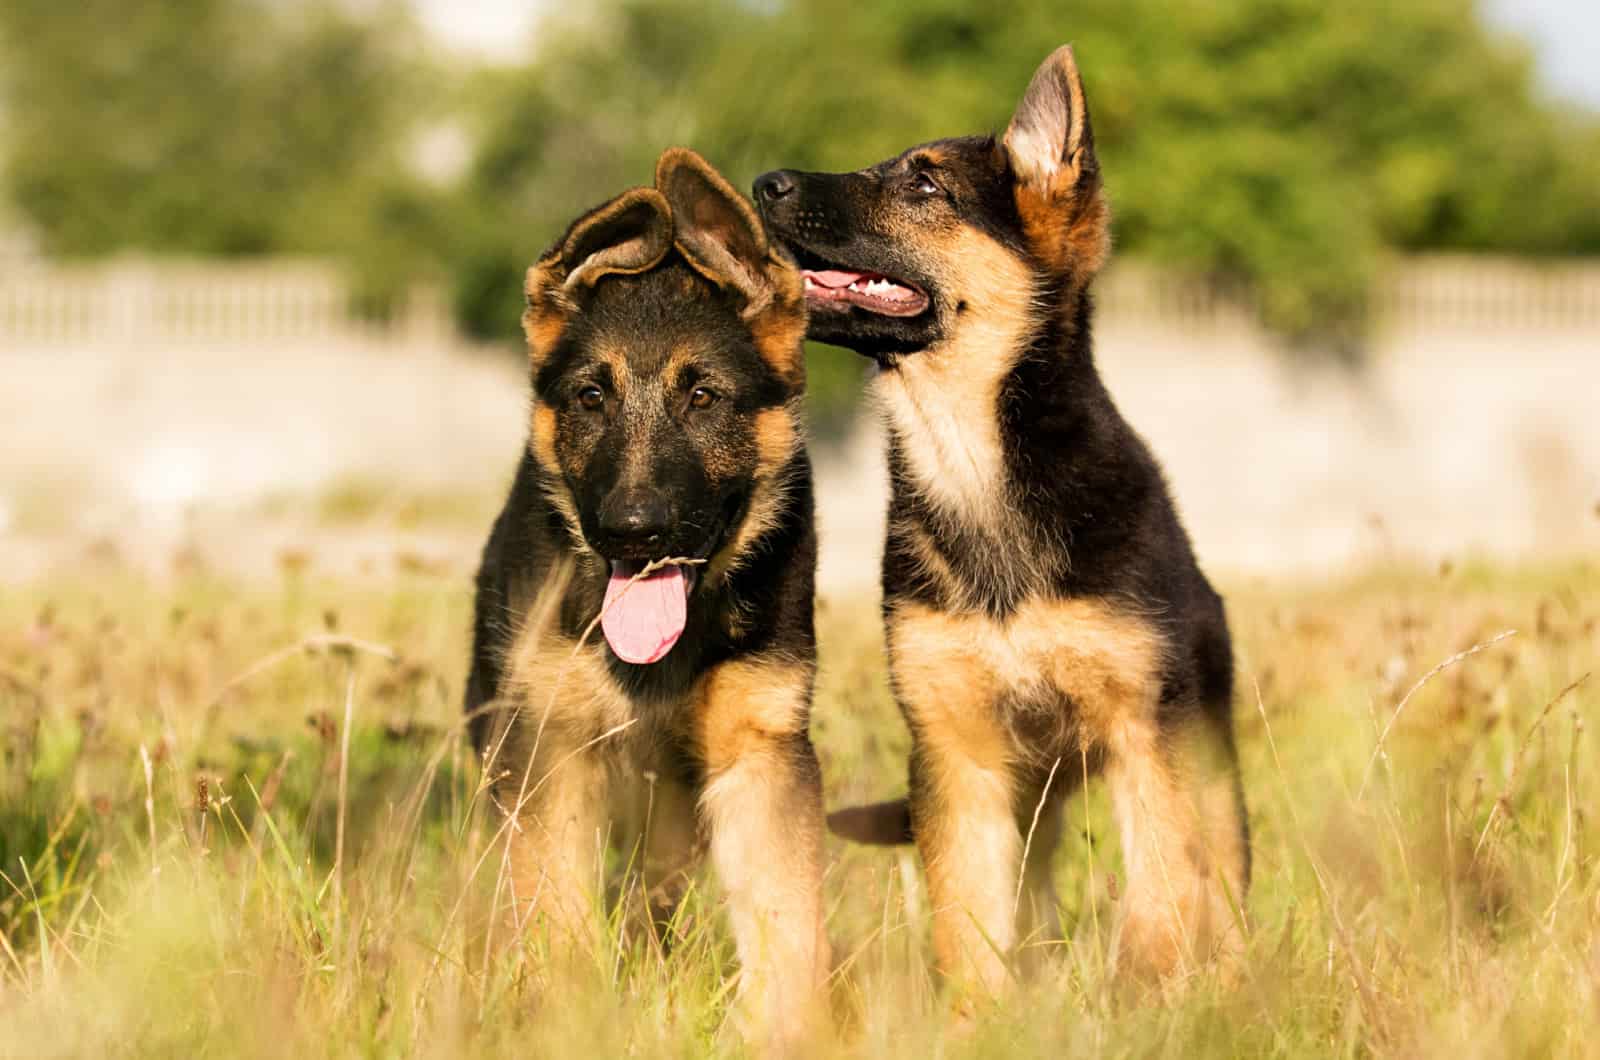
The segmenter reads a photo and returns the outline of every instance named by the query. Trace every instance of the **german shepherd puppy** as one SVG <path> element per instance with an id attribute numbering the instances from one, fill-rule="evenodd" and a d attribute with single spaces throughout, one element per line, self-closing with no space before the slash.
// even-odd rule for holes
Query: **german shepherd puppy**
<path id="1" fill-rule="evenodd" d="M 775 172 L 757 178 L 754 193 L 773 238 L 787 245 L 803 269 L 811 338 L 857 350 L 878 362 L 873 388 L 887 423 L 892 494 L 881 584 L 892 688 L 913 736 L 909 801 L 841 811 L 830 820 L 836 832 L 867 842 L 916 841 L 927 871 L 938 965 L 952 978 L 996 991 L 1020 942 L 1051 927 L 1055 905 L 1049 875 L 1067 793 L 1092 772 L 1105 772 L 1125 855 L 1116 952 L 1119 963 L 1162 976 L 1241 942 L 1239 914 L 1249 875 L 1248 837 L 1231 722 L 1232 657 L 1222 602 L 1199 570 L 1156 460 L 1114 405 L 1094 368 L 1089 285 L 1109 254 L 1108 214 L 1080 77 L 1070 49 L 1063 46 L 1039 67 L 1002 137 L 974 136 L 931 142 L 857 173 Z"/>
<path id="2" fill-rule="evenodd" d="M 658 916 L 667 914 L 706 844 L 728 897 L 750 1014 L 764 1033 L 789 1038 L 800 1028 L 830 965 L 821 904 L 823 821 L 819 768 L 808 733 L 815 664 L 813 617 L 815 546 L 811 473 L 800 425 L 805 307 L 799 270 L 769 242 L 755 210 L 696 153 L 673 148 L 659 158 L 655 187 L 632 189 L 580 218 L 527 273 L 524 325 L 532 361 L 530 436 L 506 504 L 493 527 L 477 578 L 475 638 L 465 701 L 498 807 L 511 817 L 508 862 L 517 926 L 532 925 L 563 951 L 592 941 L 599 927 L 600 869 L 611 823 L 648 807 L 640 850 L 646 891 Z"/>

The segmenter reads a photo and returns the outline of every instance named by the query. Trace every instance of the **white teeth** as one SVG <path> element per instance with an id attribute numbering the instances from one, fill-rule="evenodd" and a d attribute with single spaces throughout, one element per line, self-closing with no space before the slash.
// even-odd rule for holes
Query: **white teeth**
<path id="1" fill-rule="evenodd" d="M 843 288 L 831 288 L 820 283 L 808 273 L 803 273 L 803 287 L 806 292 L 847 290 L 858 295 L 887 301 L 904 302 L 912 300 L 915 296 L 914 292 L 897 282 L 881 276 L 859 276 Z"/>

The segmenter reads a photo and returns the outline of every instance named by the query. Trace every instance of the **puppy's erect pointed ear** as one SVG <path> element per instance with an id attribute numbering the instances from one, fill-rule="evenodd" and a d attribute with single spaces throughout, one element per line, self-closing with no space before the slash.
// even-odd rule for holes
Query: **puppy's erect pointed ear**
<path id="1" fill-rule="evenodd" d="M 1103 264 L 1109 250 L 1109 211 L 1104 200 L 1090 121 L 1081 78 L 1070 46 L 1062 45 L 1039 66 L 1016 109 L 1002 140 L 1015 180 L 1015 198 L 1027 233 L 1041 259 L 1051 266 L 1089 278 Z"/>
<path id="2" fill-rule="evenodd" d="M 673 224 L 669 204 L 658 191 L 648 188 L 634 188 L 579 218 L 559 241 L 528 270 L 525 281 L 526 308 L 523 318 L 524 330 L 535 358 L 548 351 L 558 337 L 567 316 L 576 309 L 582 294 L 605 276 L 645 273 L 659 263 L 673 246 Z"/>
<path id="3" fill-rule="evenodd" d="M 1070 46 L 1063 45 L 1050 55 L 1036 71 L 1016 109 L 1003 140 L 1019 183 L 1040 187 L 1054 187 L 1077 180 L 1084 162 L 1093 163 L 1093 143 L 1081 80 Z"/>
<path id="4" fill-rule="evenodd" d="M 669 148 L 658 158 L 655 186 L 669 202 L 674 220 L 676 247 L 693 268 L 715 284 L 740 294 L 744 303 L 741 314 L 750 325 L 765 358 L 790 381 L 804 380 L 802 343 L 805 324 L 803 284 L 794 264 L 768 240 L 763 224 L 752 206 L 703 157 L 686 148 Z"/>

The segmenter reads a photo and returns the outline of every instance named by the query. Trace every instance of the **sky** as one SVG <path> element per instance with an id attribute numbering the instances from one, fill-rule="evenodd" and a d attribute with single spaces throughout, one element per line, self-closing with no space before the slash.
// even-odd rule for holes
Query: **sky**
<path id="1" fill-rule="evenodd" d="M 1525 36 L 1534 48 L 1544 85 L 1552 94 L 1573 99 L 1600 110 L 1600 3 L 1595 0 L 1481 0 L 1491 21 Z M 514 61 L 527 53 L 544 0 L 410 0 L 429 29 L 453 47 L 500 61 Z"/>
<path id="2" fill-rule="evenodd" d="M 1544 85 L 1552 92 L 1600 108 L 1600 4 L 1593 0 L 1491 0 L 1484 7 L 1492 22 L 1521 33 L 1534 47 Z"/>

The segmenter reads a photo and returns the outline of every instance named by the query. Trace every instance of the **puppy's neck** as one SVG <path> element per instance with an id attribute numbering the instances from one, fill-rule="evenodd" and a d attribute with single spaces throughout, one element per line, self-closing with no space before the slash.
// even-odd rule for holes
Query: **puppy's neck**
<path id="1" fill-rule="evenodd" d="M 1059 454 L 1032 451 L 1035 442 L 1049 442 L 1032 429 L 1038 419 L 1057 429 L 1109 401 L 1094 367 L 1089 326 L 1091 302 L 1082 287 L 1045 295 L 1028 282 L 994 284 L 956 309 L 950 335 L 934 345 L 901 357 L 878 373 L 873 392 L 888 428 L 904 457 L 906 474 L 897 487 L 915 489 L 934 510 L 969 527 L 1004 533 L 1016 529 L 1011 520 L 1017 460 L 1048 460 Z"/>
<path id="2" fill-rule="evenodd" d="M 891 437 L 891 485 L 896 494 L 896 509 L 924 523 L 930 540 L 947 544 L 975 585 L 988 584 L 981 595 L 1013 603 L 1062 583 L 1071 572 L 1073 548 L 1081 530 L 1093 530 L 1120 491 L 1140 482 L 1139 444 L 1118 413 L 1095 369 L 1090 328 L 1091 302 L 1080 287 L 1047 300 L 1030 293 L 995 312 L 996 306 L 943 342 L 904 357 L 879 375 L 874 391 Z"/>

